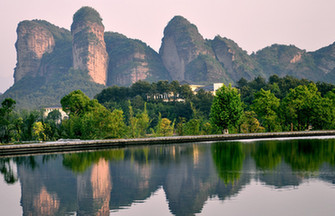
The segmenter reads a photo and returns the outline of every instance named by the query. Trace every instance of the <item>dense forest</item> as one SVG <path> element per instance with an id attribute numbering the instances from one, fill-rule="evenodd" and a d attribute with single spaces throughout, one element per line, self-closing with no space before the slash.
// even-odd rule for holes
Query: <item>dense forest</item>
<path id="1" fill-rule="evenodd" d="M 16 101 L 8 98 L 3 101 L 0 110 L 0 143 L 31 141 L 57 140 L 61 138 L 91 139 L 126 138 L 153 136 L 189 135 L 212 134 L 222 133 L 226 128 L 231 133 L 243 133 L 335 129 L 335 86 L 322 82 L 315 83 L 304 79 L 299 79 L 288 76 L 281 78 L 274 74 L 268 80 L 258 77 L 251 81 L 240 79 L 235 87 L 222 85 L 214 97 L 211 92 L 201 88 L 193 92 L 188 84 L 181 84 L 177 81 L 160 81 L 151 83 L 144 81 L 139 81 L 128 87 L 122 87 L 114 86 L 104 89 L 92 99 L 79 90 L 72 92 L 61 99 L 62 108 L 68 114 L 68 118 L 62 120 L 59 111 L 55 110 L 44 116 L 42 110 L 29 111 L 15 109 Z"/>

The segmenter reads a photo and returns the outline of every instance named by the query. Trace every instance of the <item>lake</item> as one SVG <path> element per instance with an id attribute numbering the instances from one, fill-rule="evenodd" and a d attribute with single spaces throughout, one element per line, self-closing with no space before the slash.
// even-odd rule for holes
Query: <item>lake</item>
<path id="1" fill-rule="evenodd" d="M 0 215 L 160 215 L 287 215 L 333 215 L 335 211 L 334 199 L 335 195 L 335 136 L 318 138 L 263 140 L 246 140 L 242 141 L 139 146 L 86 152 L 5 158 L 0 158 Z"/>

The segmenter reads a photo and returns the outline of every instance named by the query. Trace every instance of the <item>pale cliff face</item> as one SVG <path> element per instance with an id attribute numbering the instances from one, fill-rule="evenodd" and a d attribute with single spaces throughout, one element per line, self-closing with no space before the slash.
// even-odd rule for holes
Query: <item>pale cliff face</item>
<path id="1" fill-rule="evenodd" d="M 169 72 L 172 80 L 176 80 L 180 81 L 185 80 L 186 76 L 185 76 L 187 65 L 197 58 L 200 54 L 214 56 L 211 50 L 206 47 L 205 41 L 201 35 L 196 27 L 183 17 L 177 16 L 171 20 L 167 26 L 164 31 L 164 36 L 162 40 L 162 45 L 159 53 L 162 59 L 164 65 Z"/>
<path id="2" fill-rule="evenodd" d="M 125 86 L 136 82 L 140 80 L 144 80 L 148 77 L 149 71 L 147 59 L 147 57 L 144 53 L 138 52 L 136 52 L 131 54 L 128 58 L 123 59 L 123 61 L 119 63 L 121 64 L 116 65 L 116 67 L 123 67 L 121 66 L 127 64 L 130 62 L 136 62 L 136 65 L 135 65 L 129 69 L 127 73 L 119 73 L 113 74 L 113 75 L 112 79 L 116 80 L 114 82 L 119 84 L 120 85 L 125 85 Z"/>
<path id="3" fill-rule="evenodd" d="M 177 80 L 181 81 L 184 80 L 185 68 L 185 63 L 183 59 L 179 57 L 179 56 L 175 41 L 174 41 L 173 37 L 164 37 L 160 54 L 161 54 L 163 63 L 169 72 L 170 75 L 173 80 Z"/>
<path id="4" fill-rule="evenodd" d="M 18 36 L 16 44 L 17 54 L 17 65 L 15 69 L 14 77 L 15 83 L 21 79 L 25 76 L 37 76 L 39 68 L 43 54 L 52 52 L 55 45 L 55 40 L 53 36 L 49 30 L 37 24 L 33 21 L 25 21 L 20 23 L 17 29 L 17 34 Z"/>
<path id="5" fill-rule="evenodd" d="M 107 72 L 108 56 L 104 39 L 104 26 L 94 23 L 87 21 L 76 26 L 72 31 L 73 41 L 72 45 L 73 59 L 73 65 L 74 69 L 86 70 L 91 77 L 94 82 L 105 85 L 107 80 Z"/>

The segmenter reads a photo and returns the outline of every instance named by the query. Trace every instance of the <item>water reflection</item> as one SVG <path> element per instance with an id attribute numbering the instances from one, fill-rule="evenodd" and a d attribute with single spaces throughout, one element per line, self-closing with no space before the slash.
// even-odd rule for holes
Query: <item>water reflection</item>
<path id="1" fill-rule="evenodd" d="M 240 177 L 243 166 L 243 162 L 245 157 L 245 151 L 243 151 L 243 145 L 240 143 L 214 143 L 212 146 L 212 154 L 213 160 L 215 164 L 218 175 L 221 177 L 226 184 L 231 183 L 233 183 L 239 179 Z"/>
<path id="2" fill-rule="evenodd" d="M 216 197 L 222 200 L 226 200 L 238 193 L 253 181 L 258 181 L 275 188 L 297 187 L 308 179 L 316 179 L 334 184 L 335 180 L 334 158 L 335 154 L 335 139 L 323 140 L 260 141 L 246 144 L 239 142 L 224 142 L 209 144 L 193 144 L 158 146 L 117 149 L 112 150 L 48 156 L 10 158 L 0 158 L 0 171 L 5 181 L 9 184 L 19 181 L 21 185 L 21 203 L 24 215 L 63 215 L 76 212 L 77 215 L 110 215 L 110 209 L 114 212 L 118 209 L 126 208 L 137 202 L 148 199 L 157 189 L 163 189 L 165 193 L 170 212 L 175 215 L 193 215 L 201 212 L 207 200 L 211 197 Z M 13 167 L 17 164 L 17 174 Z"/>

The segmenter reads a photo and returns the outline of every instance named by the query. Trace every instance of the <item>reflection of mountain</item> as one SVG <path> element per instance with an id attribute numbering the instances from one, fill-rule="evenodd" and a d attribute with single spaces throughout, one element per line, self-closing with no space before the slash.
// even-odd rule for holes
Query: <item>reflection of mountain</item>
<path id="1" fill-rule="evenodd" d="M 74 185 L 76 184 L 74 175 L 69 171 L 63 168 L 60 157 L 45 162 L 42 157 L 35 157 L 35 161 L 39 165 L 33 170 L 23 164 L 18 166 L 18 172 L 20 180 L 22 196 L 21 197 L 21 204 L 23 208 L 23 215 L 62 215 L 76 208 L 76 197 L 73 196 L 76 192 Z M 29 160 L 28 157 L 23 159 Z"/>
<path id="2" fill-rule="evenodd" d="M 142 147 L 64 155 L 50 158 L 43 156 L 32 158 L 21 158 L 18 162 L 18 172 L 22 190 L 22 203 L 24 215 L 63 215 L 70 212 L 74 212 L 78 215 L 109 215 L 110 208 L 116 210 L 146 199 L 160 187 L 164 189 L 170 210 L 174 215 L 193 215 L 202 211 L 203 206 L 209 197 L 217 197 L 222 200 L 228 199 L 237 194 L 254 179 L 276 188 L 298 186 L 307 178 L 318 178 L 324 181 L 334 183 L 335 177 L 334 159 L 335 155 L 334 141 L 303 142 L 297 141 L 281 141 L 280 144 L 271 142 L 254 142 L 246 145 L 234 142 L 227 142 L 212 144 L 190 144 Z M 32 164 L 33 169 L 26 165 Z M 296 159 L 298 167 L 294 164 Z M 24 163 L 25 159 L 30 163 Z"/>
<path id="3" fill-rule="evenodd" d="M 76 211 L 78 215 L 109 215 L 109 201 L 112 184 L 110 177 L 109 163 L 103 159 L 100 160 L 89 169 L 75 176 L 72 172 L 62 167 L 62 158 L 58 157 L 45 163 L 42 157 L 35 157 L 36 161 L 40 166 L 33 170 L 26 167 L 24 165 L 18 166 L 18 170 L 22 189 L 21 203 L 23 208 L 23 215 L 65 215 L 66 213 Z"/>
<path id="4" fill-rule="evenodd" d="M 258 178 L 261 181 L 268 185 L 275 186 L 273 187 L 279 188 L 287 186 L 298 186 L 301 182 L 302 184 L 302 178 L 297 175 L 297 174 L 292 172 L 291 168 L 286 164 L 285 163 L 281 163 L 273 170 L 259 173 Z"/>
<path id="5" fill-rule="evenodd" d="M 98 163 L 94 164 L 91 169 L 77 176 L 77 187 L 78 209 L 78 215 L 90 215 L 105 216 L 109 215 L 109 209 L 110 193 L 112 186 L 112 182 L 111 182 L 109 166 L 108 162 L 101 158 Z"/>

